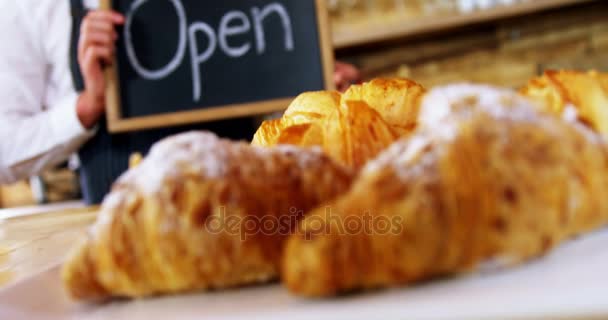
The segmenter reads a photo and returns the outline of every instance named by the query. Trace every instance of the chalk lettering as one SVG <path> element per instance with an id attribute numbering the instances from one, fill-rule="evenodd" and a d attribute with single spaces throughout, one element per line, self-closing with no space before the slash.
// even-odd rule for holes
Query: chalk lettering
<path id="1" fill-rule="evenodd" d="M 252 28 L 252 23 L 249 16 L 242 11 L 234 10 L 228 12 L 221 18 L 217 35 L 213 27 L 203 21 L 196 21 L 188 26 L 185 10 L 181 0 L 169 0 L 173 6 L 178 19 L 179 31 L 177 48 L 173 57 L 165 66 L 156 70 L 150 70 L 142 65 L 138 57 L 132 41 L 132 24 L 137 11 L 150 0 L 137 0 L 131 5 L 124 30 L 124 39 L 127 56 L 133 68 L 139 76 L 147 80 L 160 80 L 174 72 L 182 64 L 188 44 L 190 53 L 193 91 L 193 100 L 196 102 L 200 101 L 202 94 L 201 66 L 212 57 L 218 46 L 228 57 L 237 58 L 246 55 L 251 49 L 252 45 L 250 41 L 245 41 L 240 45 L 230 44 L 229 39 L 235 36 L 250 33 Z M 271 17 L 279 17 L 284 33 L 284 46 L 287 51 L 293 51 L 295 47 L 291 19 L 290 15 L 283 5 L 275 2 L 267 5 L 262 8 L 255 7 L 251 8 L 251 17 L 253 24 L 255 44 L 257 53 L 262 55 L 266 50 L 266 37 L 264 24 Z M 199 42 L 200 35 L 204 35 L 206 40 Z M 199 43 L 204 43 L 206 47 L 202 47 Z"/>
<path id="2" fill-rule="evenodd" d="M 251 44 L 247 42 L 238 47 L 231 47 L 228 43 L 228 37 L 231 36 L 245 33 L 251 30 L 251 25 L 247 16 L 242 11 L 230 11 L 221 19 L 219 30 L 219 43 L 222 50 L 230 57 L 239 57 L 244 55 L 251 49 Z M 232 21 L 240 21 L 238 25 L 230 25 Z"/>
<path id="3" fill-rule="evenodd" d="M 199 101 L 201 97 L 201 88 L 202 84 L 201 82 L 200 65 L 208 60 L 215 51 L 217 44 L 217 40 L 213 29 L 208 24 L 201 22 L 197 22 L 192 24 L 189 28 L 190 50 L 192 62 L 193 92 L 193 97 L 194 101 Z M 199 53 L 197 38 L 197 32 L 204 32 L 208 39 L 207 48 L 201 53 Z"/>
<path id="4" fill-rule="evenodd" d="M 186 35 L 186 30 L 187 24 L 185 11 L 183 5 L 180 0 L 170 0 L 174 7 L 179 20 L 178 48 L 174 56 L 168 64 L 157 70 L 150 70 L 144 67 L 140 62 L 135 51 L 132 40 L 131 30 L 133 19 L 137 10 L 149 0 L 137 0 L 131 5 L 130 12 L 127 18 L 124 29 L 124 38 L 127 56 L 131 64 L 137 73 L 144 79 L 155 80 L 162 79 L 176 70 L 181 63 L 185 54 L 187 42 Z"/>
<path id="5" fill-rule="evenodd" d="M 279 15 L 284 31 L 284 38 L 286 50 L 290 51 L 294 50 L 294 44 L 292 28 L 290 17 L 284 6 L 278 3 L 273 3 L 266 6 L 261 10 L 256 7 L 252 8 L 252 12 L 254 23 L 255 34 L 256 36 L 257 52 L 260 54 L 264 53 L 266 46 L 266 41 L 264 29 L 264 21 L 271 13 L 275 13 Z"/>

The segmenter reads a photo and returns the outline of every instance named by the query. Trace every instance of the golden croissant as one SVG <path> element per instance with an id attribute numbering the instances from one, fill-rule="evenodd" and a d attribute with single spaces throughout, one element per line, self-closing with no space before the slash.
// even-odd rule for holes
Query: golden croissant
<path id="1" fill-rule="evenodd" d="M 268 281 L 278 276 L 279 261 L 284 239 L 292 230 L 304 212 L 344 192 L 350 184 L 352 176 L 351 170 L 335 163 L 318 149 L 302 149 L 290 146 L 271 148 L 261 148 L 220 139 L 209 133 L 193 132 L 170 137 L 156 144 L 144 160 L 120 178 L 102 204 L 98 219 L 82 243 L 77 247 L 63 266 L 62 273 L 64 284 L 71 296 L 77 299 L 90 300 L 114 296 L 135 297 L 212 288 L 221 288 Z"/>
<path id="2" fill-rule="evenodd" d="M 421 100 L 427 90 L 419 84 L 408 79 L 396 78 L 386 79 L 382 78 L 378 78 L 362 84 L 362 85 L 352 85 L 343 95 L 343 100 L 350 100 L 363 101 L 378 112 L 387 123 L 395 130 L 403 135 L 411 133 L 416 128 L 419 109 Z"/>
<path id="3" fill-rule="evenodd" d="M 521 93 L 526 96 L 537 102 L 541 109 L 550 112 L 561 115 L 568 111 L 574 111 L 576 120 L 590 127 L 590 128 L 608 138 L 608 74 L 592 71 L 586 72 L 563 70 L 561 71 L 546 71 L 543 76 L 531 80 L 527 85 L 520 89 Z M 567 106 L 572 106 L 573 110 L 568 110 Z"/>
<path id="4" fill-rule="evenodd" d="M 543 254 L 567 238 L 605 225 L 608 220 L 608 154 L 602 140 L 553 116 L 537 113 L 529 101 L 510 91 L 481 86 L 455 85 L 435 89 L 425 97 L 420 116 L 420 130 L 409 138 L 398 141 L 376 159 L 366 165 L 348 193 L 308 214 L 287 242 L 282 267 L 282 279 L 291 292 L 305 296 L 327 296 L 355 290 L 402 285 L 432 277 L 468 271 L 489 264 L 515 264 Z"/>
<path id="5" fill-rule="evenodd" d="M 264 122 L 255 134 L 252 144 L 262 146 L 272 146 L 280 144 L 289 144 L 301 146 L 319 146 L 335 160 L 354 168 L 359 168 L 400 137 L 412 132 L 416 125 L 416 118 L 418 113 L 420 98 L 425 91 L 423 87 L 409 80 L 403 79 L 377 79 L 365 84 L 353 86 L 343 95 L 334 91 L 311 92 L 302 94 L 294 100 L 281 118 Z"/>

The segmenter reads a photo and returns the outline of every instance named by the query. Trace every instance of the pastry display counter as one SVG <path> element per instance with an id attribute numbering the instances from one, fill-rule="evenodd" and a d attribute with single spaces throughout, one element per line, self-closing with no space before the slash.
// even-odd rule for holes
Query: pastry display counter
<path id="1" fill-rule="evenodd" d="M 357 295 L 329 301 L 310 301 L 291 297 L 279 284 L 218 292 L 165 297 L 135 301 L 118 301 L 105 305 L 82 306 L 70 301 L 64 294 L 58 273 L 58 266 L 71 246 L 94 220 L 96 215 L 94 208 L 77 208 L 17 217 L 0 221 L 0 318 L 15 320 L 43 319 L 66 320 L 72 319 L 87 320 L 105 319 L 124 320 L 201 319 L 238 319 L 242 317 L 268 319 L 372 319 L 376 318 L 443 319 L 497 318 L 538 319 L 604 319 L 608 313 L 605 295 L 605 269 L 608 264 L 608 257 L 603 249 L 608 237 L 605 231 L 568 243 L 546 259 L 500 274 L 480 274 L 414 287 L 409 290 L 393 290 L 365 295 Z"/>
<path id="2" fill-rule="evenodd" d="M 86 228 L 96 219 L 96 207 L 86 207 L 80 202 L 71 202 L 44 206 L 28 207 L 16 209 L 0 209 L 0 289 L 32 276 L 58 264 L 63 260 L 69 248 L 83 233 Z"/>

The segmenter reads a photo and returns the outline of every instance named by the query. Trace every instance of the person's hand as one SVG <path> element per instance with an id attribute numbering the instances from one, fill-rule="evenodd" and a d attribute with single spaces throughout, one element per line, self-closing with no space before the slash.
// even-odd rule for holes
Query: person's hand
<path id="1" fill-rule="evenodd" d="M 80 37 L 78 45 L 78 61 L 84 81 L 85 87 L 78 100 L 77 107 L 77 113 L 80 121 L 85 128 L 90 128 L 94 126 L 105 111 L 105 93 L 106 85 L 103 71 L 104 67 L 113 63 L 113 58 L 115 50 L 115 42 L 118 36 L 115 30 L 115 25 L 120 25 L 124 23 L 124 16 L 116 12 L 103 10 L 95 10 L 89 12 L 84 19 L 80 29 Z"/>
<path id="2" fill-rule="evenodd" d="M 353 65 L 337 61 L 335 64 L 334 81 L 337 89 L 342 92 L 346 90 L 353 84 L 359 83 L 361 80 L 361 76 L 359 70 Z"/>

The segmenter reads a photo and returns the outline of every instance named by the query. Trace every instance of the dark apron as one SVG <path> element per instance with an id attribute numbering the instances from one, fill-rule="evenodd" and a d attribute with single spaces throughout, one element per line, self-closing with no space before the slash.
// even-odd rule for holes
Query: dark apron
<path id="1" fill-rule="evenodd" d="M 80 176 L 82 192 L 87 204 L 99 204 L 110 189 L 111 185 L 128 167 L 128 157 L 135 152 L 146 154 L 153 143 L 167 136 L 181 132 L 192 130 L 208 130 L 214 132 L 220 136 L 237 140 L 250 140 L 255 132 L 254 122 L 252 118 L 241 118 L 195 125 L 117 134 L 108 134 L 105 119 L 99 122 L 97 134 L 81 148 L 78 153 L 81 163 Z M 84 84 L 77 59 L 77 53 L 80 25 L 86 12 L 81 0 L 71 0 L 71 6 L 73 26 L 72 31 L 70 53 L 70 64 L 74 85 L 77 91 L 81 92 L 84 88 Z"/>

